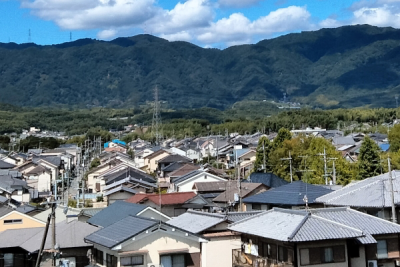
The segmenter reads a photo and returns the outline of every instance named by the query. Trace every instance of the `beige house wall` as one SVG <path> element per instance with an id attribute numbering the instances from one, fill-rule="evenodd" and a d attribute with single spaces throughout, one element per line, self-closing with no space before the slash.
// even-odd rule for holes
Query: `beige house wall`
<path id="1" fill-rule="evenodd" d="M 306 265 L 304 266 L 321 267 L 348 267 L 348 265 L 347 245 L 345 240 L 332 240 L 324 242 L 300 243 L 298 244 L 296 254 L 297 252 L 297 266 L 300 267 L 304 267 L 301 265 L 300 250 L 302 249 L 320 247 L 328 247 L 333 246 L 344 245 L 345 247 L 345 256 L 346 258 L 344 262 L 329 263 Z"/>
<path id="2" fill-rule="evenodd" d="M 186 234 L 179 232 L 175 232 L 176 234 L 167 233 L 171 231 L 169 228 L 166 232 L 153 232 L 145 233 L 145 237 L 124 246 L 123 246 L 121 250 L 112 250 L 99 246 L 95 244 L 94 247 L 103 251 L 104 263 L 106 262 L 106 254 L 115 255 L 113 256 L 118 257 L 118 262 L 117 266 L 120 267 L 120 263 L 121 253 L 131 252 L 137 255 L 144 255 L 144 265 L 134 265 L 137 267 L 145 267 L 149 263 L 160 264 L 160 251 L 173 250 L 185 250 L 189 253 L 200 253 L 201 251 L 199 242 L 191 240 L 183 236 Z M 145 251 L 142 253 L 136 253 L 140 251 Z M 105 266 L 101 265 L 97 264 L 97 266 Z"/>
<path id="3" fill-rule="evenodd" d="M 218 237 L 210 238 L 209 243 L 202 243 L 202 256 L 201 267 L 233 267 L 232 256 L 232 249 L 241 249 L 241 239 L 240 235 L 238 236 Z"/>
<path id="4" fill-rule="evenodd" d="M 104 172 L 109 169 L 110 169 L 110 166 L 108 165 L 106 165 L 92 173 L 88 174 L 87 187 L 87 188 L 92 190 L 92 192 L 96 192 L 96 183 L 101 181 L 97 177 L 96 179 L 94 178 L 95 176 L 98 177 Z"/>
<path id="5" fill-rule="evenodd" d="M 193 187 L 194 183 L 203 182 L 211 182 L 226 181 L 226 180 L 217 176 L 207 173 L 202 173 L 196 177 L 189 179 L 181 183 L 177 186 L 177 192 L 197 192 L 195 188 L 194 190 Z"/>
<path id="6" fill-rule="evenodd" d="M 365 259 L 366 259 L 365 251 L 365 247 L 364 246 L 360 246 L 359 249 L 359 257 L 355 258 L 350 258 L 351 266 L 352 267 L 365 267 L 366 265 Z"/>
<path id="7" fill-rule="evenodd" d="M 0 218 L 0 232 L 7 230 L 14 229 L 30 228 L 45 227 L 45 223 L 16 211 L 13 211 L 8 214 Z M 23 221 L 20 223 L 4 224 L 5 219 L 6 220 L 13 220 L 16 219 L 20 219 Z"/>
<path id="8" fill-rule="evenodd" d="M 158 165 L 158 161 L 169 155 L 169 154 L 170 153 L 166 152 L 161 153 L 161 154 L 154 157 L 150 159 L 145 159 L 145 160 L 144 164 L 147 165 L 146 172 L 151 173 L 155 172 L 157 169 Z"/>

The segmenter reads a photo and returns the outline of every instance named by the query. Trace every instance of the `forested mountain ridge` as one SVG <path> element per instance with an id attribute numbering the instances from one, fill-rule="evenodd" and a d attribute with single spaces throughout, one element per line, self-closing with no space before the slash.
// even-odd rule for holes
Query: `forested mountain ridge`
<path id="1" fill-rule="evenodd" d="M 153 89 L 157 84 L 160 90 L 160 99 L 167 102 L 167 106 L 173 108 L 196 108 L 205 106 L 224 109 L 241 100 L 279 100 L 285 91 L 293 101 L 325 108 L 367 106 L 374 107 L 395 107 L 394 95 L 399 92 L 400 76 L 400 30 L 389 28 L 381 28 L 364 25 L 358 25 L 287 35 L 250 45 L 233 46 L 223 50 L 202 48 L 186 42 L 169 42 L 163 39 L 148 35 L 139 35 L 127 38 L 118 38 L 109 42 L 84 39 L 58 45 L 46 46 L 27 44 L 0 43 L 0 102 L 28 106 L 48 106 L 62 104 L 82 107 L 87 105 L 116 107 L 133 106 L 153 99 Z"/>

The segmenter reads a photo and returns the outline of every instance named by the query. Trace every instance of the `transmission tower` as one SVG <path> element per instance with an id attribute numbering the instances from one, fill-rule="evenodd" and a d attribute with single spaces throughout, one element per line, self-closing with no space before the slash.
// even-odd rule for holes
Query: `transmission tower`
<path id="1" fill-rule="evenodd" d="M 152 124 L 152 133 L 155 139 L 156 146 L 157 145 L 159 145 L 161 140 L 162 135 L 161 130 L 161 121 L 160 110 L 159 93 L 157 85 L 154 90 L 154 108 Z"/>

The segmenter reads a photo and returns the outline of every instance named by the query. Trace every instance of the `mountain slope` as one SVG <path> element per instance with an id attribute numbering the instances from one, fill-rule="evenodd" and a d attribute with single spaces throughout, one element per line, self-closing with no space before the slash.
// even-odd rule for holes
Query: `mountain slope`
<path id="1" fill-rule="evenodd" d="M 152 89 L 157 85 L 160 89 L 160 99 L 167 101 L 169 108 L 192 108 L 205 106 L 223 109 L 243 99 L 260 100 L 278 100 L 286 92 L 292 100 L 320 107 L 394 106 L 394 95 L 399 91 L 400 77 L 400 30 L 360 25 L 288 35 L 250 45 L 234 46 L 221 51 L 217 49 L 204 49 L 186 42 L 169 42 L 163 39 L 148 35 L 142 35 L 126 38 L 120 38 L 107 42 L 85 39 L 53 46 L 39 46 L 32 44 L 0 44 L 0 86 L 1 102 L 31 106 L 47 106 L 57 104 L 81 106 L 85 105 L 124 106 L 136 105 L 153 99 Z"/>

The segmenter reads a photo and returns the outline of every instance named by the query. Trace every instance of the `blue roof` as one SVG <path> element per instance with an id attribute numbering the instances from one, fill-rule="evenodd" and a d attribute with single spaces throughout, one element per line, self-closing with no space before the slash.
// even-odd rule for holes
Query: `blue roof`
<path id="1" fill-rule="evenodd" d="M 104 142 L 104 148 L 108 148 L 110 142 L 106 142 L 105 144 Z"/>
<path id="2" fill-rule="evenodd" d="M 131 215 L 136 215 L 147 207 L 146 205 L 136 204 L 123 201 L 117 201 L 112 204 L 106 208 L 102 210 L 89 219 L 87 222 L 93 225 L 99 226 L 104 228 Z"/>
<path id="3" fill-rule="evenodd" d="M 119 220 L 105 228 L 99 230 L 89 235 L 84 240 L 93 243 L 98 244 L 108 248 L 111 248 L 141 233 L 154 225 L 158 224 L 158 222 L 154 220 L 132 216 L 127 216 Z M 93 216 L 92 218 L 98 215 L 102 211 Z"/>
<path id="4" fill-rule="evenodd" d="M 236 156 L 239 157 L 248 152 L 249 151 L 251 150 L 247 148 L 245 149 L 238 149 L 234 150 L 235 152 L 234 151 L 234 155 L 236 151 Z"/>
<path id="5" fill-rule="evenodd" d="M 275 188 L 273 188 L 265 192 L 248 197 L 243 199 L 243 203 L 252 203 L 267 204 L 271 204 L 279 206 L 298 206 L 305 205 L 303 199 L 306 194 L 307 196 L 309 205 L 310 204 L 314 203 L 316 198 L 334 191 L 323 187 L 305 183 L 301 181 L 297 181 Z"/>
<path id="6" fill-rule="evenodd" d="M 126 146 L 126 142 L 118 140 L 119 139 L 115 139 L 111 141 L 114 143 L 119 144 L 120 144 L 124 146 Z"/>
<path id="7" fill-rule="evenodd" d="M 385 152 L 389 150 L 390 146 L 390 144 L 382 144 L 378 146 L 380 147 L 380 149 Z"/>
<path id="8" fill-rule="evenodd" d="M 272 173 L 254 172 L 253 172 L 248 179 L 249 180 L 243 180 L 243 182 L 260 183 L 261 183 L 267 186 L 268 187 L 273 188 L 282 186 L 286 184 L 288 184 L 288 182 Z"/>

